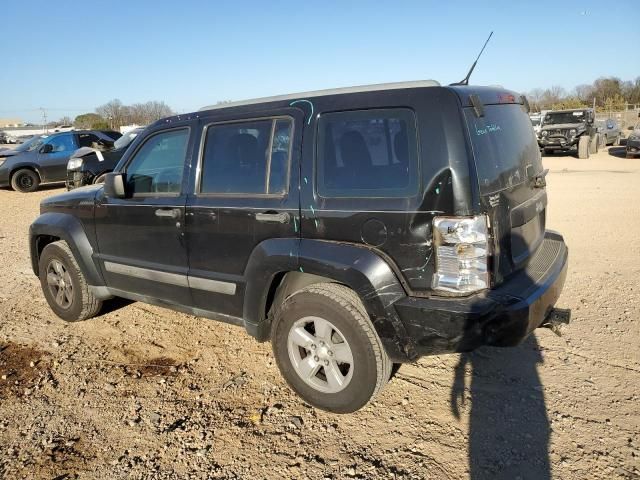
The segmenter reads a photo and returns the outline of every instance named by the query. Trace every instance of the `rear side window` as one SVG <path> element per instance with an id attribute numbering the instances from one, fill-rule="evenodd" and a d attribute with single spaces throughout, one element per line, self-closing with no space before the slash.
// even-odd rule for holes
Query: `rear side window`
<path id="1" fill-rule="evenodd" d="M 319 194 L 326 197 L 408 197 L 417 193 L 418 181 L 417 140 L 414 113 L 408 109 L 379 109 L 362 111 L 336 112 L 322 115 L 319 122 L 319 136 L 317 162 L 317 186 Z"/>
<path id="2" fill-rule="evenodd" d="M 235 194 L 280 195 L 285 194 L 288 186 L 293 122 L 288 118 L 279 118 L 213 125 L 207 126 L 202 162 L 202 171 L 200 181 L 200 192 L 212 194 Z"/>

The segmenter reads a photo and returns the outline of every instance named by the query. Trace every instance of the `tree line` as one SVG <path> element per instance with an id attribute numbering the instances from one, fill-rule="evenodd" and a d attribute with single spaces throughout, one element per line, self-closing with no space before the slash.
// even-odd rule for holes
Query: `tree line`
<path id="1" fill-rule="evenodd" d="M 136 103 L 129 105 L 124 105 L 119 99 L 114 99 L 96 108 L 95 112 L 78 115 L 73 122 L 74 128 L 87 129 L 118 129 L 120 126 L 133 124 L 142 125 L 147 125 L 157 120 L 174 114 L 173 110 L 165 103 L 161 101 L 149 101 L 145 103 Z M 70 120 L 66 118 L 59 121 L 60 124 L 71 124 L 71 122 L 65 123 L 64 120 Z"/>
<path id="2" fill-rule="evenodd" d="M 573 90 L 568 91 L 556 85 L 546 89 L 535 89 L 526 94 L 533 112 L 548 109 L 565 109 L 587 107 L 592 107 L 595 101 L 596 110 L 614 111 L 625 110 L 628 105 L 640 105 L 640 77 L 630 81 L 624 81 L 616 77 L 600 77 L 591 84 L 584 84 L 576 86 Z"/>

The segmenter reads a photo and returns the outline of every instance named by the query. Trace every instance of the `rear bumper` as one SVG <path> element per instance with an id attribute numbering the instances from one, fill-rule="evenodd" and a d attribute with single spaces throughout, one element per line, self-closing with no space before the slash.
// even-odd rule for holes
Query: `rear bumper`
<path id="1" fill-rule="evenodd" d="M 500 346 L 513 346 L 519 344 L 536 328 L 542 325 L 551 312 L 562 291 L 567 272 L 568 250 L 561 235 L 547 231 L 544 240 L 526 268 L 512 276 L 499 287 L 475 296 L 463 298 L 426 298 L 408 297 L 398 301 L 394 306 L 409 335 L 418 356 L 434 354 L 470 351 L 483 345 Z"/>

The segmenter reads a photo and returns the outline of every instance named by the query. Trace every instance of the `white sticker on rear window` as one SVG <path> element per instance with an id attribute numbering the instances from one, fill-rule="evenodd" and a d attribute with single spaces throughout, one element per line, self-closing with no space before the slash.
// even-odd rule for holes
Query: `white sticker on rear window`
<path id="1" fill-rule="evenodd" d="M 573 116 L 580 117 L 584 115 L 584 112 L 573 112 L 572 114 Z"/>

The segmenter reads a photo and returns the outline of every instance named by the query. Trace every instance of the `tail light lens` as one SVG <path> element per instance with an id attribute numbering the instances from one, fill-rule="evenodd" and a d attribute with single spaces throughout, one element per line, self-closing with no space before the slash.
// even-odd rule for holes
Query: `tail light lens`
<path id="1" fill-rule="evenodd" d="M 451 295 L 467 295 L 490 287 L 488 267 L 489 247 L 488 220 L 486 214 L 472 217 L 435 217 L 433 222 L 434 245 L 436 256 L 436 270 L 433 277 L 432 289 Z"/>

